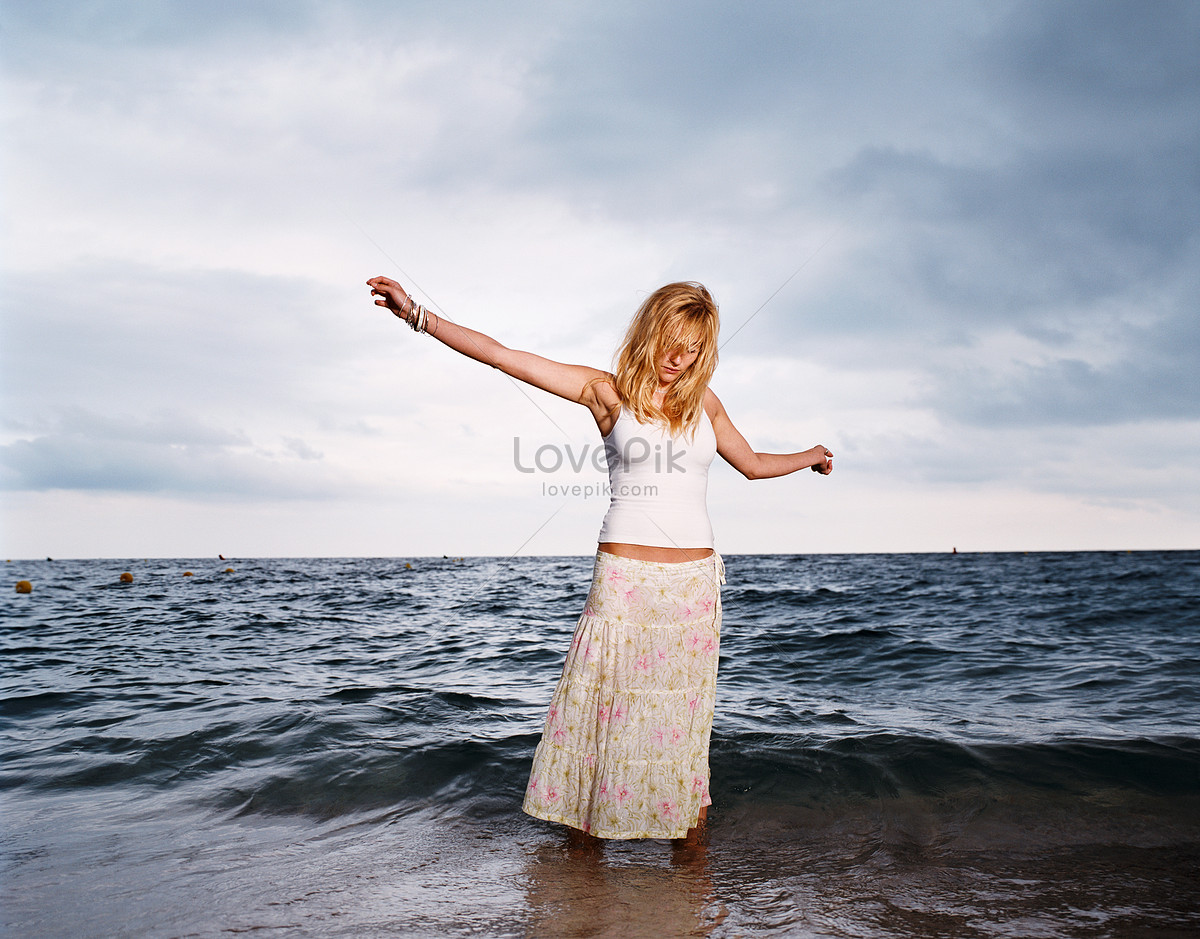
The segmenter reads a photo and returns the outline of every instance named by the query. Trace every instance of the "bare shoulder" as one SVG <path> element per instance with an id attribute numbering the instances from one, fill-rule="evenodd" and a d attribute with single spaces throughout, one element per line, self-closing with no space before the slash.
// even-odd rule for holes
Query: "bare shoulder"
<path id="1" fill-rule="evenodd" d="M 612 373 L 594 369 L 595 375 L 588 379 L 588 383 L 583 386 L 583 394 L 592 397 L 597 402 L 607 406 L 616 407 L 620 405 L 620 397 L 617 393 L 617 379 L 613 377 Z"/>
<path id="2" fill-rule="evenodd" d="M 620 407 L 621 401 L 615 385 L 615 379 L 612 374 L 593 368 L 591 377 L 587 380 L 580 394 L 580 402 L 598 414 L 611 412 Z"/>
<path id="3" fill-rule="evenodd" d="M 716 420 L 717 416 L 724 413 L 724 409 L 720 400 L 710 387 L 706 389 L 703 407 L 710 420 Z"/>

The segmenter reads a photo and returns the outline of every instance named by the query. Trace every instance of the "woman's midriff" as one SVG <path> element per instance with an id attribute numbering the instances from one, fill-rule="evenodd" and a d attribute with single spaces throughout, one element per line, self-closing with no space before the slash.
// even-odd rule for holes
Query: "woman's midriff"
<path id="1" fill-rule="evenodd" d="M 597 545 L 600 551 L 620 557 L 638 560 L 665 563 L 682 563 L 704 559 L 713 554 L 713 548 L 686 548 L 664 547 L 622 543 L 604 542 Z"/>

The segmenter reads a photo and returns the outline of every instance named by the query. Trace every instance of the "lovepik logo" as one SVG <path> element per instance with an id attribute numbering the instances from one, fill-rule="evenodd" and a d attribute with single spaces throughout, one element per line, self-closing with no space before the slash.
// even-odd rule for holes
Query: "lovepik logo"
<path id="1" fill-rule="evenodd" d="M 653 473 L 686 473 L 686 468 L 676 462 L 686 456 L 687 449 L 676 449 L 673 440 L 668 440 L 666 446 L 637 437 L 629 438 L 622 451 L 608 445 L 603 446 L 583 445 L 580 449 L 567 445 L 542 444 L 533 453 L 531 467 L 522 462 L 520 437 L 513 437 L 513 463 L 518 472 L 529 474 L 537 472 L 554 473 L 568 467 L 577 474 L 586 467 L 607 474 L 610 448 L 612 456 L 621 460 L 624 469 L 653 461 Z"/>

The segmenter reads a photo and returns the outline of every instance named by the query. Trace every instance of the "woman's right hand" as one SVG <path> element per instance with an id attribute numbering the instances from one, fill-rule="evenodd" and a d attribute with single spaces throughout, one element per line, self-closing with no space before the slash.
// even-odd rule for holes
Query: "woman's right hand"
<path id="1" fill-rule="evenodd" d="M 415 303 L 398 282 L 386 277 L 379 276 L 366 281 L 367 285 L 372 288 L 371 292 L 376 305 L 389 309 L 393 314 L 407 322 Z"/>

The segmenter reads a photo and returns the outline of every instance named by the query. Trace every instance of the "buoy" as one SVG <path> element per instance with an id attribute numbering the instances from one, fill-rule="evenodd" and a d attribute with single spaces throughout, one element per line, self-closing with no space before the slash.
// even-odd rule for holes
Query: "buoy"
<path id="1" fill-rule="evenodd" d="M 228 568 L 224 569 L 224 573 L 234 573 L 234 569 L 230 567 L 226 567 Z"/>
<path id="2" fill-rule="evenodd" d="M 131 572 L 124 572 L 120 574 L 119 581 L 122 583 L 133 583 L 133 576 Z"/>
<path id="3" fill-rule="evenodd" d="M 17 593 L 28 594 L 32 592 L 32 583 L 27 580 L 21 580 L 16 583 L 15 588 Z"/>
<path id="4" fill-rule="evenodd" d="M 405 569 L 409 570 L 413 570 L 411 563 L 406 562 L 405 567 Z"/>
<path id="5" fill-rule="evenodd" d="M 189 571 L 185 571 L 182 576 L 186 577 L 190 577 L 194 576 L 193 572 Z"/>

